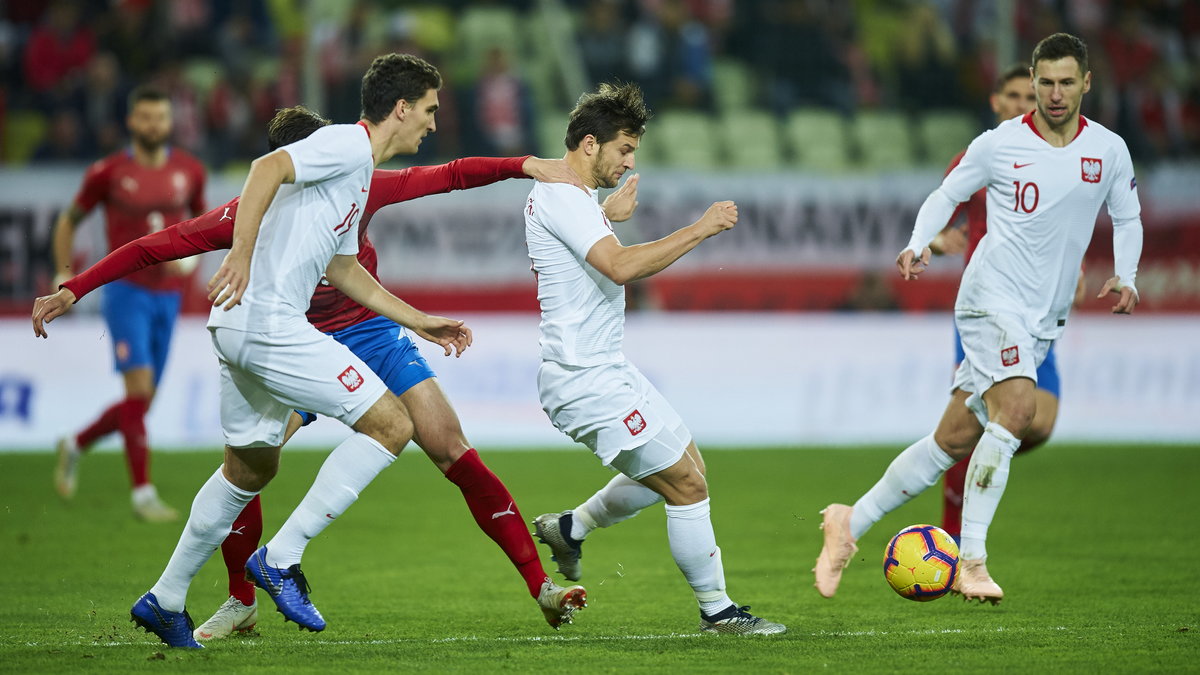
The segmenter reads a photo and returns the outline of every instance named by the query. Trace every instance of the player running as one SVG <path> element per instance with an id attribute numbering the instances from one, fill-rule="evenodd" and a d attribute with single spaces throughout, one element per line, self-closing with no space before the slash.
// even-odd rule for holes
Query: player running
<path id="1" fill-rule="evenodd" d="M 580 587 L 562 588 L 550 582 L 541 565 L 530 535 L 507 488 L 484 464 L 464 437 L 458 418 L 427 363 L 397 324 L 368 311 L 330 286 L 320 286 L 308 311 L 308 320 L 344 343 L 380 375 L 408 410 L 416 430 L 416 442 L 452 482 L 459 486 L 478 525 L 503 549 L 523 577 L 551 627 L 570 621 L 572 612 L 587 598 Z M 237 198 L 205 214 L 127 244 L 65 284 L 57 294 L 36 300 L 34 315 L 35 330 L 45 334 L 42 325 L 67 310 L 76 299 L 104 284 L 146 266 L 231 246 Z M 527 176 L 542 180 L 579 181 L 563 160 L 544 160 L 529 156 L 516 158 L 466 158 L 436 167 L 414 167 L 398 171 L 375 170 L 359 229 L 359 262 L 375 276 L 378 256 L 366 233 L 371 217 L 381 207 L 427 195 L 482 186 L 500 180 Z M 193 632 L 197 640 L 220 638 L 252 628 L 257 620 L 254 586 L 245 580 L 245 562 L 257 547 L 262 528 L 260 499 L 255 497 L 233 524 L 230 536 L 221 545 L 229 575 L 230 597 L 212 617 Z M 269 126 L 268 140 L 272 150 L 301 139 L 330 122 L 299 106 L 279 111 Z M 628 218 L 636 191 L 628 189 L 610 196 L 605 205 L 617 220 Z M 291 416 L 284 443 L 302 423 L 300 414 Z M 499 512 L 513 517 L 492 518 Z"/>
<path id="2" fill-rule="evenodd" d="M 965 271 L 956 303 L 955 318 L 966 356 L 955 374 L 954 387 L 966 395 L 952 399 L 935 431 L 907 448 L 890 464 L 883 478 L 852 506 L 832 504 L 823 511 L 824 545 L 814 568 L 816 587 L 823 596 L 832 598 L 860 537 L 881 518 L 925 489 L 973 448 L 951 443 L 948 431 L 976 425 L 978 440 L 969 463 L 963 509 L 961 566 L 955 587 L 968 599 L 999 603 L 1004 594 L 986 570 L 986 534 L 1007 483 L 1010 460 L 1035 417 L 1037 372 L 1053 342 L 1061 335 L 1071 308 L 1080 262 L 1090 241 L 1101 202 L 1106 203 L 1114 224 L 1113 243 L 1116 275 L 1105 282 L 1099 295 L 1119 294 L 1113 313 L 1131 314 L 1140 299 L 1134 285 L 1142 241 L 1140 209 L 1131 159 L 1123 139 L 1079 113 L 1083 95 L 1090 89 L 1086 44 L 1074 36 L 1059 32 L 1042 40 L 1033 51 L 1032 70 L 1037 109 L 976 137 L 960 162 L 921 206 L 909 244 L 896 258 L 901 277 L 913 281 L 927 267 L 930 254 L 927 245 L 956 208 L 982 186 L 987 188 L 988 230 Z"/>
<path id="3" fill-rule="evenodd" d="M 358 262 L 358 225 L 375 166 L 400 153 L 415 154 L 423 137 L 434 129 L 441 77 L 433 66 L 411 55 L 391 54 L 375 58 L 362 83 L 363 118 L 358 124 L 325 126 L 305 139 L 260 157 L 250 167 L 235 220 L 232 248 L 208 286 L 214 305 L 208 323 L 221 368 L 221 421 L 226 440 L 225 462 L 199 490 L 178 544 L 160 579 L 130 608 L 133 621 L 172 646 L 199 648 L 185 605 L 187 589 L 198 570 L 229 533 L 235 518 L 276 473 L 285 429 L 294 409 L 310 410 L 340 420 L 356 431 L 331 452 L 306 496 L 267 545 L 255 551 L 246 570 L 268 592 L 285 618 L 311 630 L 323 630 L 326 622 L 311 603 L 300 561 L 308 542 L 349 508 L 374 477 L 392 463 L 414 432 L 408 413 L 379 377 L 347 348 L 314 328 L 304 317 L 313 291 L 324 278 L 359 303 L 459 355 L 470 345 L 471 332 L 462 322 L 421 313 L 386 291 Z"/>
<path id="4" fill-rule="evenodd" d="M 180 303 L 184 271 L 177 263 L 143 271 L 105 289 L 102 308 L 112 345 L 115 367 L 123 376 L 125 397 L 107 408 L 94 421 L 79 432 L 62 437 L 58 443 L 54 487 L 63 499 L 73 498 L 77 487 L 77 467 L 81 454 L 113 431 L 121 433 L 132 486 L 131 501 L 134 515 L 143 521 L 160 522 L 176 520 L 178 512 L 161 501 L 150 478 L 150 460 L 144 420 L 163 372 Z M 167 144 L 171 131 L 171 105 L 166 93 L 143 85 L 130 93 L 126 125 L 132 140 L 130 146 L 91 165 L 71 206 L 58 217 L 53 235 L 54 287 L 72 274 L 72 249 L 76 227 L 97 204 L 104 203 L 107 239 L 111 250 L 169 224 L 204 212 L 205 169 L 194 156 Z"/>
<path id="5" fill-rule="evenodd" d="M 703 459 L 679 415 L 622 353 L 626 283 L 656 274 L 708 238 L 735 226 L 738 207 L 731 201 L 714 203 L 698 221 L 657 241 L 626 247 L 618 241 L 596 198 L 596 187 L 615 187 L 623 174 L 634 167 L 634 156 L 650 114 L 636 85 L 601 85 L 597 93 L 584 94 L 571 114 L 566 137 L 566 159 L 589 187 L 587 194 L 564 184 L 535 183 L 525 207 L 526 236 L 542 310 L 538 388 L 543 408 L 555 426 L 576 441 L 587 445 L 605 465 L 622 472 L 577 509 L 538 516 L 534 523 L 538 537 L 549 546 L 566 579 L 581 579 L 581 543 L 594 528 L 612 526 L 665 499 L 670 550 L 699 602 L 701 630 L 714 633 L 767 634 L 786 632 L 785 626 L 754 616 L 727 596 L 721 558 L 712 527 Z"/>
<path id="6" fill-rule="evenodd" d="M 967 264 L 987 229 L 986 212 L 986 189 L 973 193 L 968 201 L 958 205 L 949 225 L 936 236 L 929 245 L 934 255 L 963 253 Z M 1036 412 L 1017 452 L 1022 453 L 1042 445 L 1049 439 L 1057 418 L 1060 390 L 1060 379 L 1055 356 L 1055 346 L 1051 345 L 1045 359 L 1037 369 Z M 1035 109 L 1036 103 L 1028 64 L 1021 63 L 1010 67 L 998 79 L 990 100 L 997 124 L 1023 115 Z M 942 529 L 960 541 L 962 502 L 969 459 L 969 455 L 947 470 L 943 479 L 943 506 Z M 974 448 L 982 431 L 973 416 L 961 416 L 964 427 L 945 430 L 944 439 L 950 446 Z M 1083 276 L 1079 275 L 1073 304 L 1080 305 L 1086 293 Z M 961 340 L 956 328 L 954 334 L 957 365 L 965 358 Z M 956 388 L 951 394 L 952 406 L 965 402 L 968 394 Z M 951 161 L 947 173 L 961 162 L 965 149 Z M 965 229 L 960 220 L 960 214 L 965 216 Z"/>

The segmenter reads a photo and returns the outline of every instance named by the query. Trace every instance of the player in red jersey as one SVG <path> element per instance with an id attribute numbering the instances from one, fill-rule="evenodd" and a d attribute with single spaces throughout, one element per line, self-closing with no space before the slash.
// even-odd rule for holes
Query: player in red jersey
<path id="1" fill-rule="evenodd" d="M 548 622 L 555 627 L 569 616 L 564 590 L 548 581 L 514 501 L 504 484 L 484 465 L 463 434 L 458 418 L 425 362 L 405 335 L 392 323 L 358 305 L 332 287 L 318 287 L 307 316 L 312 323 L 363 356 L 385 342 L 385 351 L 405 365 L 389 374 L 387 366 L 368 362 L 387 382 L 408 409 L 416 430 L 415 440 L 445 475 L 459 487 L 478 525 L 504 550 L 525 580 L 532 596 L 538 599 Z M 231 246 L 237 198 L 199 217 L 183 222 L 125 245 L 73 279 L 67 280 L 57 293 L 36 300 L 33 316 L 35 334 L 45 337 L 44 324 L 65 312 L 78 298 L 129 273 L 159 263 Z M 543 180 L 578 180 L 561 161 L 523 157 L 506 159 L 464 158 L 441 166 L 375 171 L 360 226 L 359 260 L 368 271 L 376 275 L 377 257 L 365 231 L 374 212 L 387 205 L 438 193 L 481 186 L 504 179 L 529 176 Z M 253 586 L 244 580 L 245 561 L 257 548 L 262 529 L 261 502 L 255 497 L 237 519 L 221 548 L 229 574 L 231 596 L 212 618 L 194 631 L 197 640 L 213 639 L 253 627 L 256 616 Z M 327 122 L 301 106 L 280 111 L 270 125 L 269 139 L 272 149 L 303 138 Z M 627 220 L 636 205 L 636 182 L 610 196 L 605 205 L 613 220 Z M 284 442 L 302 425 L 302 415 L 293 414 Z"/>
<path id="2" fill-rule="evenodd" d="M 132 484 L 132 510 L 139 519 L 157 522 L 176 520 L 177 512 L 162 502 L 150 480 L 149 457 L 144 418 L 152 401 L 166 361 L 175 320 L 178 313 L 185 269 L 178 263 L 142 270 L 107 288 L 102 308 L 111 339 L 116 369 L 123 374 L 125 397 L 107 408 L 94 421 L 78 433 L 61 438 L 57 444 L 56 489 L 63 498 L 69 499 L 76 493 L 78 457 L 100 439 L 117 430 L 122 435 Z M 205 169 L 195 157 L 167 144 L 171 131 L 171 105 L 165 93 L 143 85 L 131 93 L 127 126 L 133 143 L 90 166 L 73 204 L 58 217 L 53 237 L 56 286 L 72 274 L 72 245 L 77 224 L 98 204 L 104 203 L 107 237 L 111 250 L 147 234 L 162 230 L 164 226 L 204 212 Z"/>
<path id="3" fill-rule="evenodd" d="M 964 254 L 964 263 L 968 262 L 987 230 L 986 189 L 981 189 L 966 202 L 958 206 L 949 225 L 936 236 L 930 247 L 935 255 Z M 1056 422 L 1060 392 L 1060 379 L 1056 362 L 1055 350 L 1052 346 L 1037 372 L 1036 413 L 1017 453 L 1034 449 L 1048 441 Z M 990 100 L 997 124 L 1035 110 L 1036 104 L 1028 63 L 1018 63 L 1007 69 L 998 79 Z M 942 527 L 958 541 L 960 533 L 964 488 L 970 455 L 946 471 L 943 482 L 943 508 Z M 951 434 L 962 439 L 969 446 L 976 432 L 972 424 L 964 424 L 962 428 L 950 430 Z M 955 328 L 956 365 L 964 359 L 961 340 Z M 1076 306 L 1082 301 L 1085 290 L 1081 274 L 1076 289 Z M 965 149 L 950 162 L 947 174 L 957 166 L 965 153 Z"/>

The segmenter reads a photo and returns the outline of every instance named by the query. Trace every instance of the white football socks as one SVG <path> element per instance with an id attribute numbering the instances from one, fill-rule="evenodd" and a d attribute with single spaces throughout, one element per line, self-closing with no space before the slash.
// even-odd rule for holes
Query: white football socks
<path id="1" fill-rule="evenodd" d="M 643 509 L 664 500 L 662 496 L 623 474 L 619 474 L 582 504 L 574 509 L 570 534 L 571 538 L 581 541 L 593 530 L 599 527 L 609 527 L 635 516 Z"/>
<path id="2" fill-rule="evenodd" d="M 994 422 L 989 422 L 985 427 L 984 432 L 975 449 L 968 467 L 962 508 L 961 557 L 965 560 L 986 559 L 986 541 L 987 533 L 1005 489 L 1012 457 L 1020 445 L 1020 440 L 1016 438 L 1004 427 Z"/>
<path id="3" fill-rule="evenodd" d="M 362 433 L 355 433 L 334 449 L 323 464 L 311 488 L 274 537 L 267 544 L 267 565 L 278 568 L 286 568 L 299 563 L 308 543 L 355 502 L 363 489 L 397 458 L 374 439 Z"/>
<path id="4" fill-rule="evenodd" d="M 851 535 L 857 540 L 875 523 L 885 515 L 916 496 L 937 481 L 956 461 L 938 446 L 931 434 L 914 443 L 898 455 L 889 466 L 880 480 L 854 504 L 850 522 Z"/>
<path id="5" fill-rule="evenodd" d="M 191 581 L 228 535 L 235 519 L 257 493 L 241 490 L 228 481 L 219 467 L 198 492 L 192 504 L 188 519 L 175 549 L 160 578 L 150 590 L 156 597 L 160 607 L 168 611 L 179 612 L 184 610 L 188 588 Z"/>
<path id="6" fill-rule="evenodd" d="M 692 588 L 703 613 L 710 616 L 716 614 L 734 603 L 725 592 L 725 582 L 720 549 L 716 544 L 714 531 L 710 519 L 710 500 L 706 498 L 698 503 L 678 506 L 666 505 L 667 527 L 670 550 L 674 559 Z"/>

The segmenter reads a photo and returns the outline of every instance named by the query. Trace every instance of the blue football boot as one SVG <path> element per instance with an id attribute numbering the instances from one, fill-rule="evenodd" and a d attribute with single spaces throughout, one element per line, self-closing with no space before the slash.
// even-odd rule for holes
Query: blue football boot
<path id="1" fill-rule="evenodd" d="M 194 623 L 186 610 L 179 612 L 168 611 L 159 606 L 158 601 L 154 594 L 147 592 L 132 606 L 130 614 L 133 622 L 140 627 L 158 636 L 167 646 L 200 649 L 204 647 L 193 638 Z"/>
<path id="2" fill-rule="evenodd" d="M 247 579 L 268 593 L 285 619 L 296 622 L 300 628 L 315 632 L 323 630 L 326 626 L 324 619 L 309 599 L 310 587 L 298 564 L 282 569 L 269 566 L 266 561 L 267 548 L 264 546 L 257 550 L 246 563 L 246 571 Z"/>

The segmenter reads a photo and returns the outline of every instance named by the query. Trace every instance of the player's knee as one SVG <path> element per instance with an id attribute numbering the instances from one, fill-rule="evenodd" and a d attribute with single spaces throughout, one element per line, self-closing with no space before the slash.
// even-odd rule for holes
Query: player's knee
<path id="1" fill-rule="evenodd" d="M 945 453 L 955 460 L 960 460 L 970 455 L 979 440 L 980 436 L 977 430 L 944 430 L 940 428 L 934 433 L 934 442 Z"/>
<path id="2" fill-rule="evenodd" d="M 1053 423 L 1047 424 L 1035 418 L 1023 437 L 1019 452 L 1023 452 L 1035 449 L 1048 441 L 1051 435 L 1053 427 Z"/>
<path id="3" fill-rule="evenodd" d="M 368 412 L 359 422 L 354 425 L 355 430 L 373 438 L 394 455 L 399 455 L 403 448 L 413 436 L 414 430 L 413 424 L 407 412 L 396 397 L 385 394 Z"/>

